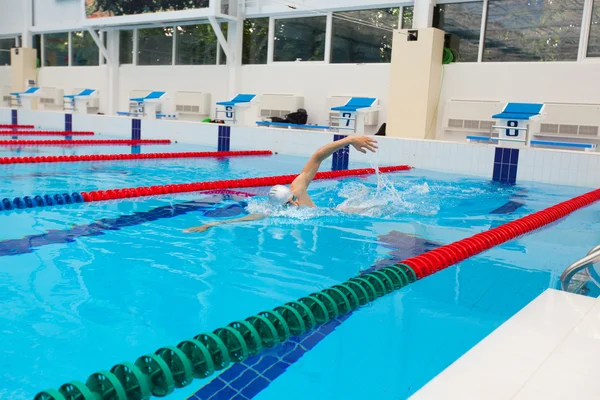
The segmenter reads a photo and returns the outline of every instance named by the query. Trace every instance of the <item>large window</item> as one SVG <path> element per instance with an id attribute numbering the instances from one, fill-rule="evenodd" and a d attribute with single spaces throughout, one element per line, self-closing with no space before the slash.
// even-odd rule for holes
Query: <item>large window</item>
<path id="1" fill-rule="evenodd" d="M 123 30 L 119 32 L 119 64 L 133 64 L 133 36 L 134 30 Z"/>
<path id="2" fill-rule="evenodd" d="M 68 45 L 68 33 L 60 33 L 44 34 L 43 38 L 44 56 L 44 66 L 68 66 L 69 62 Z"/>
<path id="3" fill-rule="evenodd" d="M 11 50 L 15 45 L 15 39 L 13 38 L 10 38 L 6 39 L 0 39 L 0 66 L 5 66 L 10 65 L 11 60 Z"/>
<path id="4" fill-rule="evenodd" d="M 98 47 L 89 33 L 84 31 L 72 32 L 71 36 L 72 44 L 72 66 L 99 66 L 99 51 Z"/>
<path id="5" fill-rule="evenodd" d="M 217 38 L 210 24 L 200 24 L 202 25 L 176 26 L 176 64 L 181 65 L 215 65 L 217 57 Z"/>
<path id="6" fill-rule="evenodd" d="M 324 61 L 324 56 L 326 33 L 326 16 L 313 17 L 282 19 L 275 21 L 274 49 L 274 61 Z"/>
<path id="7" fill-rule="evenodd" d="M 600 0 L 594 0 L 592 12 L 591 27 L 590 25 L 589 39 L 587 53 L 587 57 L 600 57 Z"/>
<path id="8" fill-rule="evenodd" d="M 268 55 L 268 44 L 269 22 L 269 17 L 265 18 L 245 19 L 244 24 L 242 60 L 242 64 L 266 64 Z"/>
<path id="9" fill-rule="evenodd" d="M 488 16 L 485 40 L 485 50 L 483 56 L 483 61 L 573 61 L 577 59 L 584 0 L 489 0 Z"/>
<path id="10" fill-rule="evenodd" d="M 413 24 L 414 6 L 404 6 L 403 9 L 402 18 L 401 29 L 412 29 Z"/>
<path id="11" fill-rule="evenodd" d="M 163 27 L 159 28 L 138 29 L 138 65 L 172 65 L 173 34 L 173 27 Z"/>
<path id="12" fill-rule="evenodd" d="M 390 62 L 391 56 L 393 29 L 398 28 L 399 14 L 399 8 L 376 9 L 333 13 L 332 53 L 331 58 L 331 63 L 373 63 Z"/>
<path id="13" fill-rule="evenodd" d="M 459 55 L 458 61 L 477 62 L 481 28 L 481 22 L 483 10 L 483 1 L 477 2 L 473 2 L 442 4 L 436 6 L 434 10 L 433 26 L 446 32 L 454 34 L 460 37 Z"/>

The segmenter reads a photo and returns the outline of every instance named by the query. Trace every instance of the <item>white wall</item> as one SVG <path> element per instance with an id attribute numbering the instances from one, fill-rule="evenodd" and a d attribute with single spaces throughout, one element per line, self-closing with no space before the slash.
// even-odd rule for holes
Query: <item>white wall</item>
<path id="1" fill-rule="evenodd" d="M 166 91 L 168 96 L 162 111 L 167 113 L 174 112 L 173 100 L 177 91 L 194 91 L 211 93 L 211 103 L 229 100 L 228 92 L 229 68 L 224 66 L 139 66 L 123 65 L 119 69 L 119 98 L 117 110 L 122 111 L 128 111 L 129 97 L 130 90 L 145 90 Z M 210 114 L 214 113 L 214 108 Z"/>
<path id="2" fill-rule="evenodd" d="M 445 104 L 449 99 L 464 100 L 492 100 L 506 102 L 554 102 L 593 103 L 600 104 L 600 63 L 594 62 L 558 62 L 512 63 L 505 62 L 501 63 L 457 63 L 444 66 L 443 84 L 438 113 L 438 138 L 442 138 L 441 134 Z"/>
<path id="3" fill-rule="evenodd" d="M 346 96 L 379 97 L 382 109 L 379 116 L 379 125 L 386 121 L 390 68 L 389 64 L 344 64 L 334 65 L 302 63 L 296 64 L 287 64 L 253 65 L 242 66 L 240 74 L 241 78 L 238 87 L 240 92 L 261 94 L 268 93 L 290 93 L 304 96 L 304 107 L 309 115 L 309 123 L 328 125 L 329 119 L 328 114 L 329 110 L 326 105 L 327 97 L 332 96 Z M 378 126 L 370 130 L 377 130 Z"/>
<path id="4" fill-rule="evenodd" d="M 384 0 L 307 0 L 293 2 L 289 2 L 297 7 L 296 11 L 292 9 L 286 3 L 279 0 L 262 0 L 260 1 L 250 1 L 247 10 L 247 16 L 256 16 L 264 14 L 298 14 L 303 13 L 314 14 L 314 10 L 337 10 L 335 9 L 349 10 L 355 8 L 373 8 L 396 7 L 400 5 L 412 5 L 415 1 L 406 0 L 402 1 Z M 260 3 L 260 7 L 256 6 Z"/>
<path id="5" fill-rule="evenodd" d="M 77 67 L 44 67 L 39 69 L 38 78 L 38 85 L 41 87 L 47 87 L 62 88 L 65 95 L 72 93 L 74 88 L 89 88 L 99 90 L 100 102 L 100 112 L 105 112 L 108 106 L 107 85 L 107 66 L 101 66 L 95 67 L 91 66 L 81 66 Z"/>
<path id="6" fill-rule="evenodd" d="M 34 16 L 33 30 L 60 31 L 64 31 L 76 29 L 81 29 L 82 23 L 84 19 L 83 8 L 83 0 L 33 0 Z M 21 1 L 9 0 L 12 3 Z"/>
<path id="7" fill-rule="evenodd" d="M 13 0 L 0 0 L 0 35 L 16 35 L 23 31 L 24 19 L 23 14 L 24 8 L 21 0 L 17 1 Z"/>

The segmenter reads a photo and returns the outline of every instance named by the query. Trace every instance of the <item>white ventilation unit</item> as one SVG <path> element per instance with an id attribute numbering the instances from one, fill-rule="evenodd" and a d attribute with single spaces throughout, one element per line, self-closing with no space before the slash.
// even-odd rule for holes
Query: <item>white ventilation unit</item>
<path id="1" fill-rule="evenodd" d="M 181 91 L 175 93 L 175 109 L 178 115 L 178 119 L 185 120 L 201 120 L 210 116 L 211 98 L 210 93 L 196 92 Z"/>
<path id="2" fill-rule="evenodd" d="M 278 117 L 282 118 L 286 115 L 295 112 L 299 109 L 304 107 L 304 99 L 302 96 L 298 96 L 291 94 L 264 94 L 260 96 L 259 105 L 259 109 L 260 117 L 264 118 L 273 117 Z"/>
<path id="3" fill-rule="evenodd" d="M 451 100 L 446 103 L 444 111 L 442 139 L 451 140 L 465 140 L 466 136 L 471 135 L 482 135 L 487 136 L 492 133 L 492 128 L 496 123 L 490 116 L 501 112 L 505 104 L 499 101 L 469 100 Z"/>
<path id="4" fill-rule="evenodd" d="M 63 89 L 52 88 L 46 87 L 41 87 L 39 91 L 38 104 L 40 109 L 45 110 L 62 111 L 64 103 L 64 93 Z"/>

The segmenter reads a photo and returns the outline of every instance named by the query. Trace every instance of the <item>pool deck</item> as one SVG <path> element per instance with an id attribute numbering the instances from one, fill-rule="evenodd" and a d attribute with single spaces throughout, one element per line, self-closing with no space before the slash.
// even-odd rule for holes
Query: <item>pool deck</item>
<path id="1" fill-rule="evenodd" d="M 511 399 L 518 400 L 600 398 L 600 380 L 597 375 L 600 370 L 600 299 L 582 296 L 548 289 L 413 395 L 409 400 L 506 400 Z"/>

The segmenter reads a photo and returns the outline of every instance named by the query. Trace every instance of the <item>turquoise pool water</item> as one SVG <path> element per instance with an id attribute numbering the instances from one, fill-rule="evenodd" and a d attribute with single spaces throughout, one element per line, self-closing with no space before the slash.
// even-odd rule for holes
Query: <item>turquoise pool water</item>
<path id="1" fill-rule="evenodd" d="M 584 193 L 586 189 L 526 183 L 511 187 L 463 176 L 416 170 L 386 176 L 315 182 L 309 191 L 321 209 L 274 211 L 267 206 L 261 189 L 248 191 L 248 196 L 231 193 L 200 193 L 0 213 L 0 399 L 30 399 L 41 389 L 56 388 L 69 380 L 84 380 L 92 373 L 217 328 L 341 282 L 368 269 L 392 264 L 441 244 L 455 241 Z M 167 399 L 230 399 L 405 399 L 544 290 L 555 285 L 565 266 L 586 253 L 600 238 L 600 205 L 580 210 L 557 224 L 489 251 L 393 293 L 325 327 L 312 335 L 294 340 L 253 359 L 172 393 Z M 78 163 L 1 166 L 0 197 L 134 186 L 298 173 L 306 159 L 302 157 L 278 156 L 220 160 L 192 160 Z M 220 226 L 201 234 L 183 234 L 184 228 L 242 215 L 248 211 L 268 213 L 270 218 L 241 224 Z M 203 151 L 209 148 L 156 146 L 165 151 Z M 106 148 L 80 148 L 76 154 L 105 153 Z"/>

